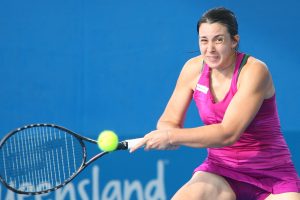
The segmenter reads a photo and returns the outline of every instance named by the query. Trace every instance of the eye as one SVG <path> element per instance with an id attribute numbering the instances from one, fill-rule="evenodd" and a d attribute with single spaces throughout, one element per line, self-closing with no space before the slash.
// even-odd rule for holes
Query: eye
<path id="1" fill-rule="evenodd" d="M 224 37 L 218 37 L 216 40 L 216 44 L 220 44 L 224 42 Z"/>
<path id="2" fill-rule="evenodd" d="M 207 39 L 201 38 L 200 37 L 200 42 L 201 44 L 205 44 L 209 41 Z"/>

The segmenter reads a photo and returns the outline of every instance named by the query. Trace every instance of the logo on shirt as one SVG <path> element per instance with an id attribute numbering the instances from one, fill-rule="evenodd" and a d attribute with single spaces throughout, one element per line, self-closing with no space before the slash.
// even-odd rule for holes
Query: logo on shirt
<path id="1" fill-rule="evenodd" d="M 203 85 L 199 84 L 196 85 L 196 90 L 197 90 L 205 94 L 207 94 L 207 93 L 209 89 L 209 88 Z"/>

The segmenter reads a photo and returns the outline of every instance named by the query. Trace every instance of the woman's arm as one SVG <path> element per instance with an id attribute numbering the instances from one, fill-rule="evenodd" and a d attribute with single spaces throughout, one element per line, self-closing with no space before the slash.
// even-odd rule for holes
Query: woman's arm
<path id="1" fill-rule="evenodd" d="M 191 101 L 194 89 L 199 78 L 202 65 L 202 60 L 200 56 L 193 58 L 186 62 L 182 69 L 178 79 L 174 90 L 163 113 L 157 123 L 157 130 L 163 130 L 177 128 L 182 128 L 184 123 L 186 113 Z"/>
<path id="2" fill-rule="evenodd" d="M 156 145 L 157 149 L 168 149 L 179 145 L 171 145 L 169 142 L 169 131 L 172 129 L 178 129 L 183 127 L 186 112 L 191 101 L 194 89 L 200 76 L 200 71 L 201 73 L 203 59 L 199 56 L 193 58 L 186 62 L 182 69 L 177 81 L 175 88 L 167 104 L 163 113 L 157 123 L 157 132 L 156 137 L 158 141 L 155 143 L 160 143 L 159 147 Z M 153 136 L 152 132 L 145 135 L 143 140 L 133 148 L 132 147 L 131 152 L 145 145 L 145 148 L 155 148 L 153 138 L 151 141 L 147 139 L 152 135 Z"/>

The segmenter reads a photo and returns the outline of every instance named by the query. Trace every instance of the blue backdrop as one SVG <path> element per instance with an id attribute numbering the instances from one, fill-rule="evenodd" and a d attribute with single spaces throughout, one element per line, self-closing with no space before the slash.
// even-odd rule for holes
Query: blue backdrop
<path id="1" fill-rule="evenodd" d="M 45 1 L 29 0 L 25 1 L 15 0 L 6 1 L 0 0 L 0 7 L 0 133 L 2 137 L 10 130 L 25 124 L 46 122 L 59 124 L 86 136 L 95 138 L 102 129 L 111 129 L 116 131 L 121 139 L 139 137 L 153 129 L 171 94 L 182 66 L 190 58 L 198 54 L 198 41 L 196 29 L 196 23 L 202 13 L 211 7 L 224 6 L 233 10 L 238 17 L 241 40 L 240 49 L 265 61 L 272 73 L 276 87 L 277 99 L 283 131 L 291 150 L 297 170 L 300 171 L 300 154 L 297 146 L 300 144 L 299 107 L 300 98 L 299 67 L 298 55 L 300 51 L 300 41 L 298 37 L 300 26 L 298 9 L 300 5 L 299 1 L 294 0 L 280 1 L 262 1 L 240 2 L 229 0 L 198 1 L 194 0 L 148 0 L 88 0 Z M 205 150 L 182 148 L 178 151 L 154 152 L 139 151 L 135 154 L 120 152 L 98 161 L 66 187 L 49 195 L 31 197 L 17 196 L 0 186 L 1 199 L 97 199 L 108 200 L 143 199 L 148 200 L 169 199 L 172 195 L 190 176 L 193 170 L 205 157 Z M 185 126 L 190 127 L 202 125 L 193 102 L 188 113 Z"/>

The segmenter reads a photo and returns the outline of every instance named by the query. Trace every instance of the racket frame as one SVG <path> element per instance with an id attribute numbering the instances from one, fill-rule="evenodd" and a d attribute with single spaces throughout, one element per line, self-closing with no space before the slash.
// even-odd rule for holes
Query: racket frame
<path id="1" fill-rule="evenodd" d="M 87 162 L 87 149 L 85 144 L 84 141 L 89 142 L 97 145 L 97 141 L 80 135 L 66 128 L 53 124 L 41 123 L 39 124 L 34 124 L 26 125 L 22 127 L 16 129 L 8 133 L 0 142 L 0 150 L 8 139 L 15 134 L 26 129 L 38 127 L 47 127 L 59 129 L 73 136 L 79 141 L 82 148 L 82 153 L 83 155 L 80 167 L 68 178 L 66 179 L 60 184 L 49 189 L 44 190 L 36 192 L 26 191 L 22 191 L 10 186 L 4 179 L 0 174 L 0 180 L 4 186 L 13 191 L 19 194 L 34 195 L 48 193 L 52 191 L 54 191 L 64 186 L 70 182 L 88 166 L 94 161 L 105 155 L 109 153 L 110 152 L 102 152 L 95 155 L 90 159 Z M 121 150 L 127 150 L 128 148 L 128 142 L 126 141 L 122 141 L 120 142 L 119 142 L 116 150 L 114 151 Z"/>

